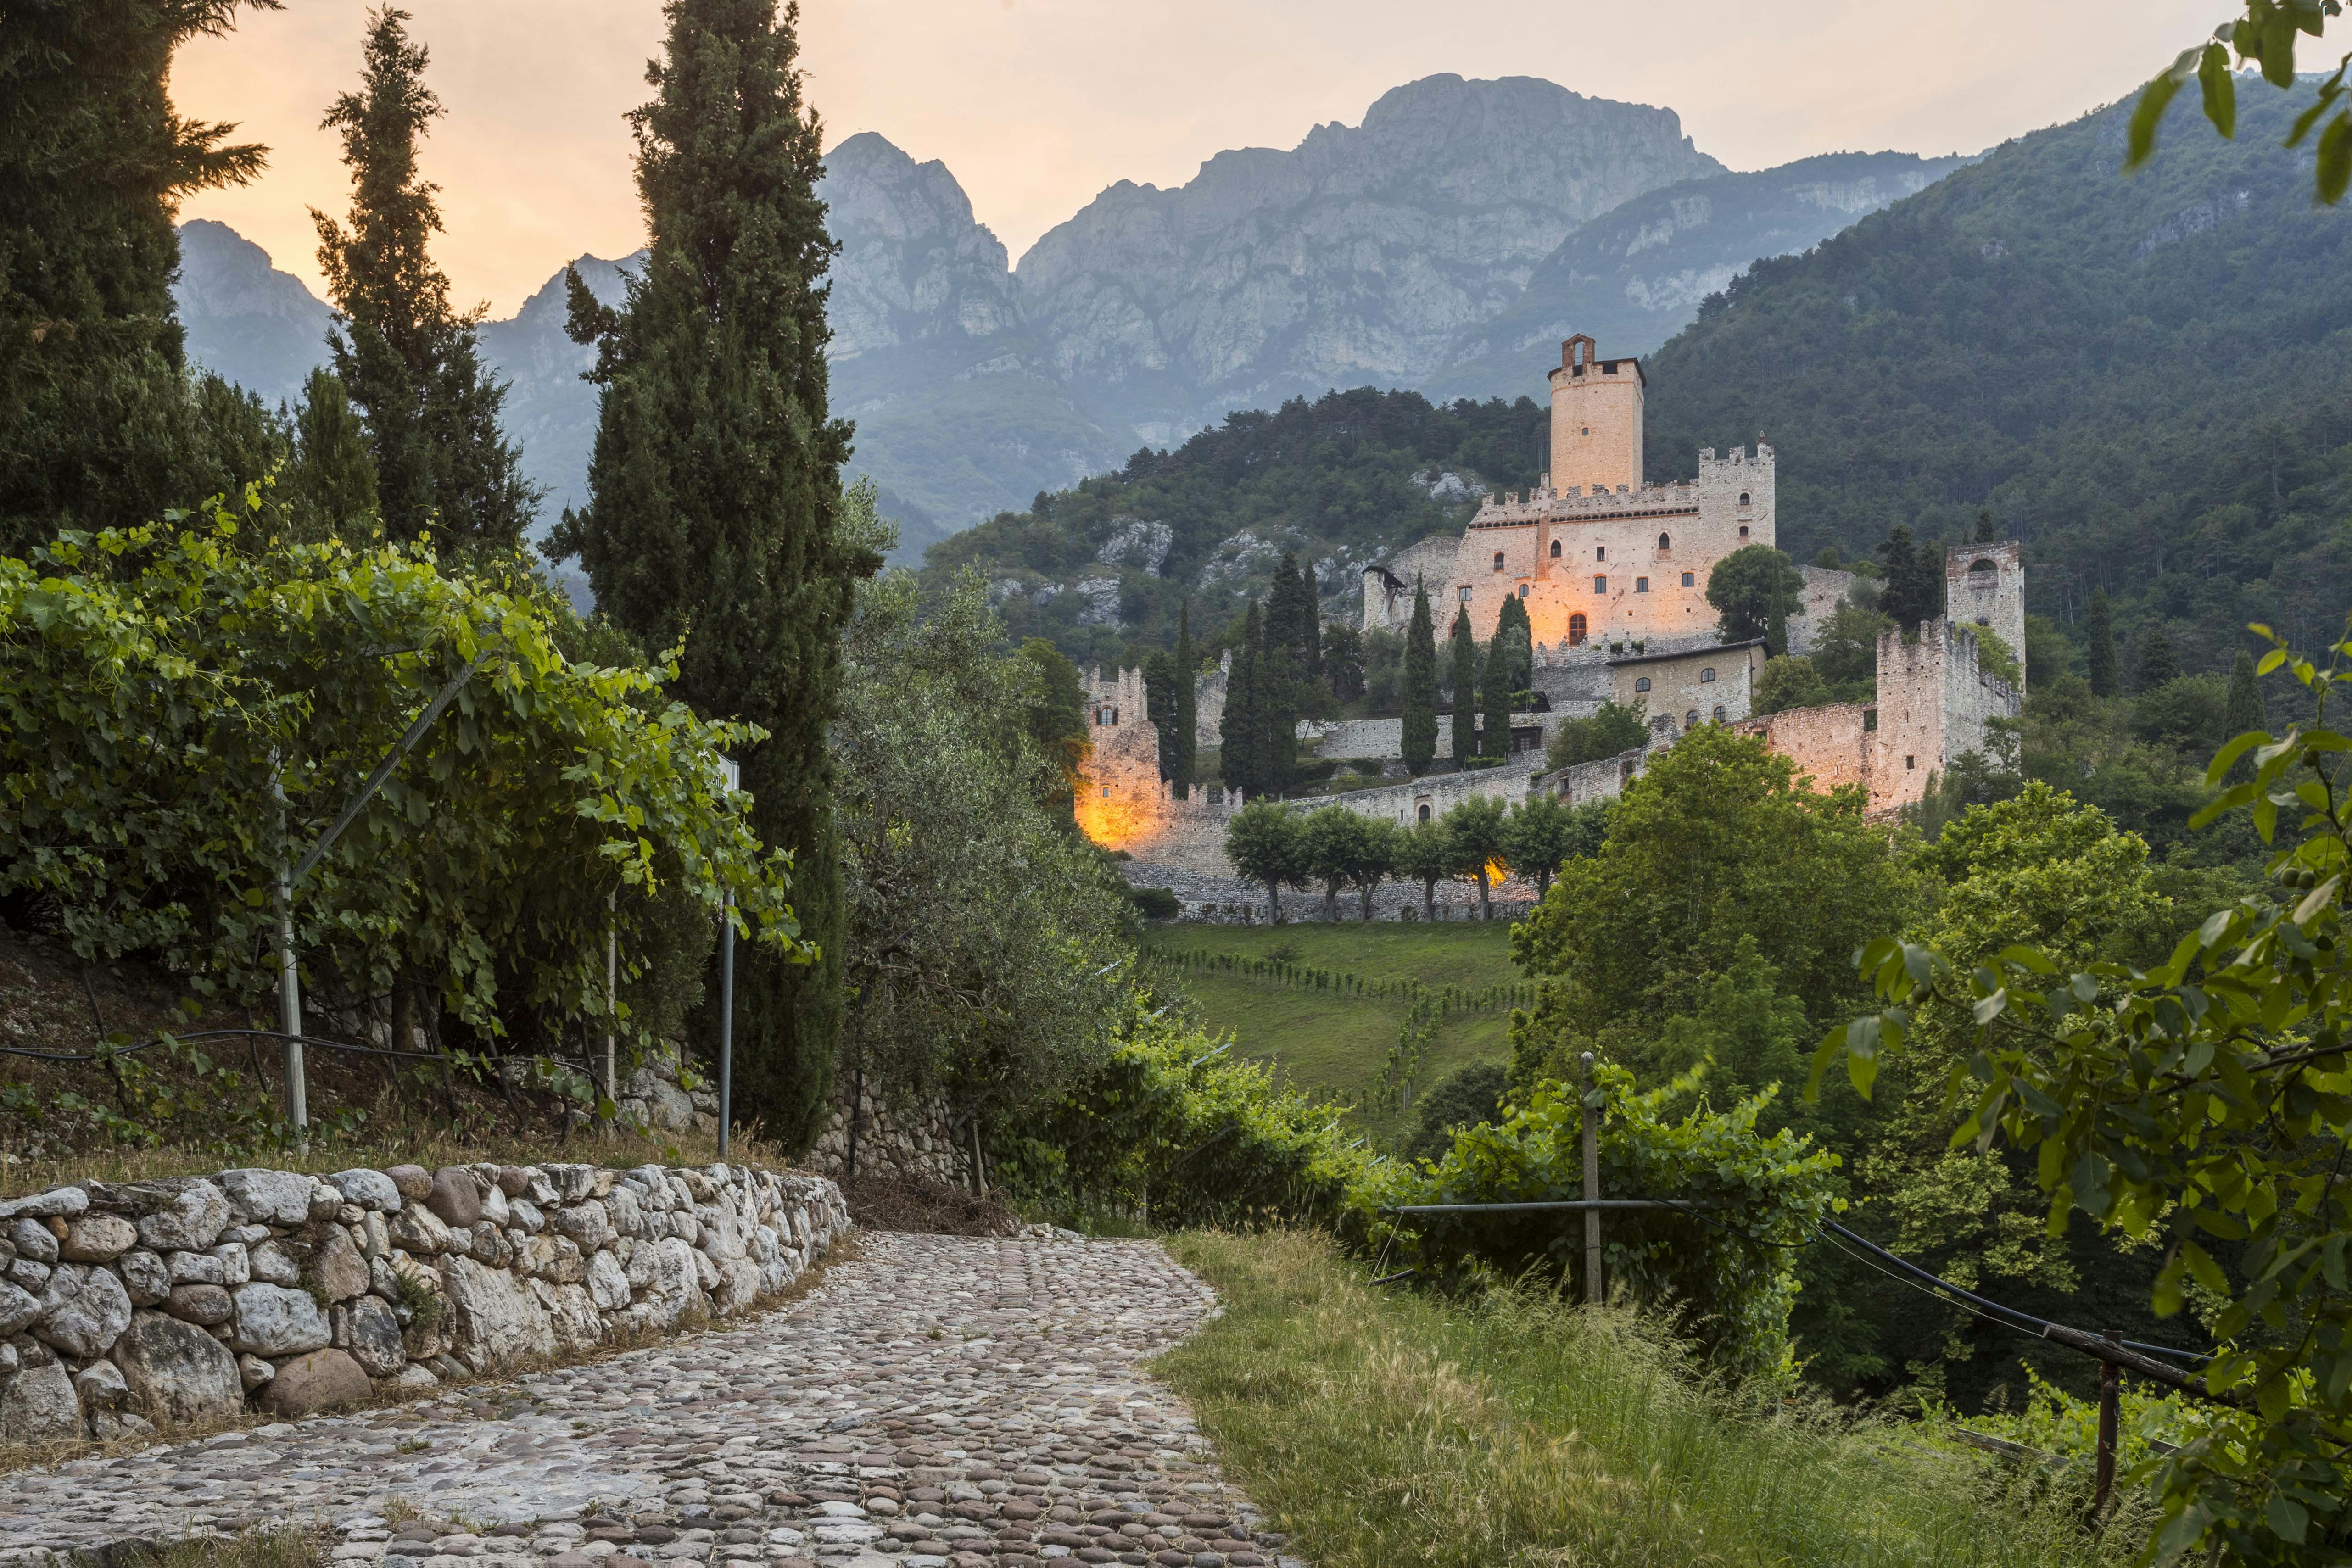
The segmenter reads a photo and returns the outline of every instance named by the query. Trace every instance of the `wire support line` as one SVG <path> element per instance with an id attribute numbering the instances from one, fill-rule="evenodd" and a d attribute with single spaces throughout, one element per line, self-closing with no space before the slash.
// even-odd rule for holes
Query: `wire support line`
<path id="1" fill-rule="evenodd" d="M 83 1053 L 43 1051 L 23 1047 L 0 1046 L 0 1054 L 55 1062 L 82 1064 L 132 1055 L 173 1041 L 187 1043 L 211 1039 L 241 1038 L 280 1040 L 300 1038 L 304 1043 L 343 1051 L 421 1061 L 444 1061 L 450 1060 L 439 1054 L 341 1041 L 310 1035 L 290 1037 L 278 1030 L 235 1028 L 215 1028 L 181 1033 L 163 1032 L 156 1038 L 103 1051 Z"/>

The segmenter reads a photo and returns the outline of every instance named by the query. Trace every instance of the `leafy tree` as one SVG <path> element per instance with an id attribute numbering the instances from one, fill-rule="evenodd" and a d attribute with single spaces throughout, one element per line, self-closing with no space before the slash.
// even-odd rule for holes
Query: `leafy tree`
<path id="1" fill-rule="evenodd" d="M 1456 1129 L 1497 1122 L 1504 1114 L 1504 1099 L 1509 1086 L 1506 1068 L 1496 1062 L 1476 1062 L 1457 1070 L 1423 1093 L 1415 1105 L 1413 1124 L 1399 1152 L 1405 1160 L 1439 1160 L 1451 1149 Z"/>
<path id="2" fill-rule="evenodd" d="M 1436 669 L 1433 620 L 1425 590 L 1416 584 L 1413 613 L 1406 638 L 1402 659 L 1402 756 L 1410 774 L 1416 779 L 1428 771 L 1434 758 L 1436 736 Z"/>
<path id="3" fill-rule="evenodd" d="M 2109 605 L 2103 586 L 2093 590 L 2086 616 L 2088 681 L 2091 695 L 2100 697 L 2112 697 L 2121 694 L 2118 656 L 2112 627 Z"/>
<path id="4" fill-rule="evenodd" d="M 1380 884 L 1396 867 L 1402 831 L 1399 825 L 1385 819 L 1364 819 L 1364 833 L 1349 873 L 1349 880 L 1360 891 L 1360 916 L 1367 924 L 1373 919 L 1373 897 Z"/>
<path id="5" fill-rule="evenodd" d="M 1826 705 L 1835 699 L 1811 659 L 1801 656 L 1769 657 L 1757 676 L 1750 711 L 1759 716 L 1792 709 Z"/>
<path id="6" fill-rule="evenodd" d="M 1304 888 L 1313 869 L 1304 821 L 1297 813 L 1263 798 L 1249 802 L 1230 819 L 1224 839 L 1225 856 L 1244 880 L 1265 884 L 1269 895 L 1269 915 L 1273 923 L 1281 924 L 1280 888 L 1286 884 Z"/>
<path id="7" fill-rule="evenodd" d="M 179 198 L 194 191 L 247 183 L 265 166 L 266 148 L 227 141 L 235 126 L 190 120 L 174 112 L 166 89 L 173 53 L 185 40 L 227 33 L 239 8 L 237 0 L 182 0 L 177 5 L 26 5 L 0 12 L 0 423 L 10 456 L 0 467 L 0 552 L 21 554 L 63 522 L 83 528 L 140 522 L 191 497 L 180 460 L 192 437 L 183 338 L 169 289 L 180 258 L 172 222 Z"/>
<path id="8" fill-rule="evenodd" d="M 1477 732 L 1475 728 L 1477 649 L 1470 630 L 1466 611 L 1457 611 L 1451 632 L 1449 684 L 1452 705 L 1450 742 L 1451 755 L 1458 768 L 1477 754 Z"/>
<path id="9" fill-rule="evenodd" d="M 1338 899 L 1340 889 L 1356 879 L 1369 846 L 1370 821 L 1344 806 L 1335 804 L 1322 807 L 1306 818 L 1304 829 L 1304 851 L 1310 878 L 1323 885 L 1325 920 L 1336 923 L 1339 918 Z"/>
<path id="10" fill-rule="evenodd" d="M 2023 685 L 2023 674 L 2017 654 L 1990 625 L 1972 625 L 1966 628 L 1974 638 L 1978 647 L 1978 662 L 1979 669 L 2015 686 Z"/>
<path id="11" fill-rule="evenodd" d="M 1600 843 L 1595 829 L 1601 819 L 1597 802 L 1573 809 L 1552 794 L 1537 794 L 1513 810 L 1507 822 L 1501 859 L 1517 872 L 1535 877 L 1539 899 L 1548 893 L 1558 868 L 1571 857 L 1594 852 Z"/>
<path id="12" fill-rule="evenodd" d="M 406 34 L 407 13 L 386 5 L 370 17 L 361 91 L 339 96 L 321 127 L 339 131 L 354 190 L 349 228 L 314 209 L 320 263 L 340 318 L 329 343 L 338 378 L 364 415 L 381 516 L 388 537 L 405 542 L 435 530 L 445 539 L 511 550 L 534 517 L 543 493 L 521 478 L 519 451 L 500 434 L 499 417 L 506 389 L 481 365 L 474 334 L 482 308 L 460 315 L 450 307 L 447 278 L 428 259 L 428 239 L 442 228 L 434 186 L 417 174 L 417 143 L 443 107 L 423 82 L 429 53 Z"/>
<path id="13" fill-rule="evenodd" d="M 1355 627 L 1344 622 L 1335 622 L 1321 631 L 1321 651 L 1325 678 L 1333 698 L 1344 703 L 1365 695 L 1366 661 L 1362 636 Z"/>
<path id="14" fill-rule="evenodd" d="M 1864 701 L 1875 699 L 1877 641 L 1882 632 L 1896 628 L 1892 619 L 1849 601 L 1839 604 L 1824 621 L 1815 638 L 1811 659 L 1816 672 L 1831 689 L 1833 700 Z"/>
<path id="15" fill-rule="evenodd" d="M 1175 658 L 1176 673 L 1173 760 L 1170 771 L 1174 783 L 1173 797 L 1180 801 L 1187 800 L 1197 771 L 1198 712 L 1197 700 L 1198 658 L 1191 639 L 1189 625 L 1189 599 L 1180 602 L 1180 627 Z"/>
<path id="16" fill-rule="evenodd" d="M 1918 624 L 1945 613 L 1943 562 L 1940 550 L 1928 542 L 1915 541 L 1908 525 L 1892 526 L 1876 551 L 1885 574 L 1878 604 L 1879 611 L 1895 621 L 1907 637 L 1916 636 Z"/>
<path id="17" fill-rule="evenodd" d="M 1091 750 L 1091 729 L 1086 711 L 1083 685 L 1076 668 L 1045 639 L 1026 639 L 1018 652 L 1032 668 L 1024 722 L 1030 741 L 1054 766 L 1040 783 L 1041 801 L 1053 805 L 1063 821 L 1071 820 L 1076 780 Z"/>
<path id="18" fill-rule="evenodd" d="M 1482 756 L 1496 758 L 1508 758 L 1512 747 L 1511 726 L 1514 689 L 1511 684 L 1513 657 L 1508 631 L 1499 632 L 1490 643 L 1482 674 L 1480 705 L 1483 726 L 1480 734 Z"/>
<path id="19" fill-rule="evenodd" d="M 992 1128 L 1043 1108 L 1087 1075 L 1106 1045 L 1117 998 L 1101 972 L 1121 950 L 1121 887 L 1100 856 L 1074 832 L 1054 796 L 1066 787 L 1067 756 L 1034 728 L 1040 661 L 1002 648 L 1002 628 L 988 610 L 985 580 L 966 573 L 941 600 L 922 602 L 914 573 L 892 570 L 861 586 L 845 639 L 842 698 L 830 737 L 839 775 L 846 1001 L 841 1065 L 899 1101 L 940 1095 Z M 850 505 L 871 505 L 871 486 L 856 486 Z"/>
<path id="20" fill-rule="evenodd" d="M 678 690 L 699 712 L 739 715 L 769 733 L 742 762 L 761 836 L 795 856 L 800 915 L 823 958 L 798 971 L 758 960 L 744 977 L 737 1072 L 746 1108 L 785 1147 L 803 1147 L 824 1116 L 840 1017 L 838 844 L 825 736 L 835 716 L 841 642 L 856 581 L 880 565 L 873 542 L 845 528 L 839 473 L 850 429 L 827 414 L 824 273 L 833 248 L 814 187 L 823 165 L 823 127 L 802 102 L 794 12 L 778 16 L 768 0 L 668 0 L 664 58 L 648 68 L 656 97 L 632 115 L 651 254 L 619 311 L 602 307 L 575 275 L 566 277 L 572 334 L 599 348 L 593 379 L 604 389 L 586 510 L 567 517 L 554 537 L 557 553 L 580 555 L 603 612 L 649 647 L 686 638 Z"/>
<path id="21" fill-rule="evenodd" d="M 1423 919 L 1434 921 L 1433 899 L 1435 884 L 1456 874 L 1456 849 L 1443 820 L 1432 820 L 1414 823 L 1398 834 L 1391 867 L 1400 878 L 1421 883 L 1424 890 Z"/>
<path id="22" fill-rule="evenodd" d="M 1765 636 L 1771 653 L 1786 652 L 1785 620 L 1800 604 L 1804 580 L 1787 556 L 1771 546 L 1752 543 L 1720 559 L 1710 573 L 1706 591 L 1707 601 L 1718 611 L 1720 635 L 1727 643 Z"/>
<path id="23" fill-rule="evenodd" d="M 2182 671 L 2170 642 L 2160 626 L 2151 625 L 2142 633 L 2135 685 L 2136 692 L 2148 692 L 2179 677 Z"/>
<path id="24" fill-rule="evenodd" d="M 1666 1018 L 1692 1013 L 1698 977 L 1717 971 L 1743 932 L 1752 934 L 1783 985 L 1818 1019 L 1852 995 L 1851 956 L 1863 933 L 1901 919 L 1915 901 L 1915 878 L 1889 854 L 1885 831 L 1868 821 L 1863 794 L 1852 786 L 1824 795 L 1799 786 L 1791 761 L 1727 727 L 1702 726 L 1652 759 L 1609 811 L 1607 841 L 1597 857 L 1569 861 L 1534 915 L 1513 929 L 1514 957 L 1532 975 L 1555 977 L 1525 1028 L 1591 1037 L 1620 1025 L 1652 1030 Z M 1595 909 L 1610 911 L 1606 923 L 1589 918 Z"/>
<path id="25" fill-rule="evenodd" d="M 2219 1403 L 2204 1433 L 2158 1463 L 2150 1482 L 2164 1512 L 2152 1555 L 2285 1565 L 2340 1555 L 2352 1495 L 2352 1295 L 2334 1260 L 2352 1244 L 2352 1198 L 2340 1180 L 2352 1101 L 2345 1071 L 2348 959 L 2342 902 L 2352 839 L 2341 759 L 2352 740 L 2325 726 L 2333 688 L 2352 671 L 2352 640 L 2331 647 L 2325 667 L 2275 646 L 2262 667 L 2287 667 L 2308 695 L 2314 721 L 2282 737 L 2240 736 L 2215 756 L 2207 779 L 2218 786 L 2242 756 L 2254 759 L 2254 777 L 2227 789 L 2200 816 L 2246 810 L 2272 853 L 2269 889 L 2216 911 L 2159 961 L 2144 967 L 2105 947 L 2088 964 L 2012 944 L 1970 966 L 1937 943 L 1875 940 L 1858 956 L 1879 1008 L 1829 1035 L 1815 1056 L 1815 1081 L 1841 1057 L 1856 1089 L 1872 1094 L 1883 1064 L 1900 1069 L 1941 1029 L 1960 1065 L 1950 1084 L 1969 1110 L 1951 1144 L 2014 1149 L 2047 1199 L 2046 1224 L 2055 1233 L 2074 1209 L 2162 1257 L 2148 1300 L 2160 1315 L 2192 1308 L 2217 1342 L 2215 1358 L 2184 1380 Z"/>
<path id="26" fill-rule="evenodd" d="M 377 528 L 378 502 L 374 470 L 364 429 L 340 379 L 328 367 L 314 367 L 306 382 L 302 402 L 293 415 L 293 459 L 279 486 L 289 508 L 323 534 L 354 534 Z"/>
<path id="27" fill-rule="evenodd" d="M 2175 94 L 2191 79 L 2200 83 L 2202 111 L 2225 140 L 2236 135 L 2237 108 L 2232 62 L 2258 64 L 2262 78 L 2279 90 L 2294 89 L 2298 81 L 2294 55 L 2299 35 L 2321 37 L 2327 21 L 2340 14 L 2333 5 L 2245 0 L 2243 16 L 2215 27 L 2211 41 L 2190 46 L 2141 90 L 2130 120 L 2126 168 L 2137 169 L 2154 154 L 2159 126 Z M 2319 82 L 2313 102 L 2297 116 L 2284 146 L 2298 147 L 2319 127 L 2314 167 L 2314 193 L 2320 204 L 2339 204 L 2352 180 L 2352 111 L 2344 108 L 2346 63 L 2341 61 L 2334 73 Z"/>
<path id="28" fill-rule="evenodd" d="M 1556 727 L 1548 749 L 1547 767 L 1555 770 L 1586 762 L 1610 758 L 1646 746 L 1650 732 L 1639 699 L 1632 707 L 1605 700 L 1596 713 L 1585 718 L 1563 721 Z"/>
<path id="29" fill-rule="evenodd" d="M 1479 887 L 1482 921 L 1492 919 L 1491 889 L 1498 866 L 1507 871 L 1506 853 L 1509 835 L 1506 809 L 1502 802 L 1487 797 L 1475 795 L 1449 810 L 1443 821 L 1454 850 L 1454 874 L 1473 877 Z"/>

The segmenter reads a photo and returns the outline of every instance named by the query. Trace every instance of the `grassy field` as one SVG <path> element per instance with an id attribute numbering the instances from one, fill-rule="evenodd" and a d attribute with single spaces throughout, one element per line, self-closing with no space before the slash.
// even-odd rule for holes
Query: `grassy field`
<path id="1" fill-rule="evenodd" d="M 1580 1311 L 1503 1291 L 1473 1306 L 1368 1285 L 1361 1264 L 1340 1260 L 1324 1236 L 1175 1236 L 1171 1249 L 1219 1290 L 1224 1312 L 1156 1366 L 1190 1400 L 1225 1469 L 1293 1539 L 1285 1550 L 1323 1568 L 1483 1568 L 1500 1563 L 1630 1568 L 2058 1568 L 2127 1563 L 2147 1533 L 2146 1518 L 2118 1519 L 2101 1539 L 2081 1529 L 2079 1496 L 2011 1481 L 1994 1465 L 1893 1426 L 1865 1427 L 1805 1406 L 1746 1406 L 1689 1370 L 1629 1316 Z"/>
<path id="2" fill-rule="evenodd" d="M 1212 1030 L 1233 1031 L 1243 1051 L 1275 1060 L 1299 1084 L 1354 1099 L 1371 1085 L 1405 1019 L 1406 1002 L 1399 996 L 1357 996 L 1276 983 L 1245 976 L 1186 970 L 1172 977 L 1172 983 L 1193 1001 L 1198 1019 Z M 1408 981 L 1475 989 L 1522 979 L 1510 959 L 1507 922 L 1434 925 L 1352 922 L 1263 926 L 1171 924 L 1152 928 L 1144 940 L 1146 950 L 1232 953 L 1354 975 L 1368 982 Z M 1449 1017 L 1414 1087 L 1423 1089 L 1464 1065 L 1509 1056 L 1507 1008 Z M 1376 1133 L 1390 1131 L 1392 1118 L 1370 1117 L 1362 1124 Z"/>

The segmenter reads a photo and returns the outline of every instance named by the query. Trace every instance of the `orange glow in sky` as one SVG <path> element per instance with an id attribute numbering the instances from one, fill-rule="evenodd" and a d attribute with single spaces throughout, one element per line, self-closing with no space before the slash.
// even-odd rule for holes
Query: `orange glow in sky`
<path id="1" fill-rule="evenodd" d="M 1435 26 L 1426 5 L 1403 0 L 808 0 L 802 21 L 807 89 L 833 141 L 871 129 L 921 160 L 943 159 L 1014 256 L 1115 181 L 1181 184 L 1213 152 L 1239 146 L 1292 147 L 1318 121 L 1355 122 L 1386 89 L 1433 73 L 1541 76 L 1584 94 L 1673 107 L 1699 148 L 1742 170 L 1839 150 L 1975 151 L 2124 96 L 2225 16 L 2222 0 L 2001 0 L 1901 6 L 1873 0 L 1698 0 L 1676 8 L 1561 5 L 1559 0 L 1456 0 Z M 624 255 L 643 242 L 623 113 L 646 98 L 643 65 L 658 49 L 664 21 L 654 0 L 406 0 L 414 33 L 433 50 L 430 83 L 448 109 L 423 155 L 448 224 L 436 253 L 462 302 L 484 301 L 502 316 L 576 255 Z M 221 219 L 270 252 L 277 265 L 319 287 L 309 206 L 341 214 L 348 192 L 333 138 L 318 127 L 331 97 L 353 84 L 366 9 L 362 0 L 302 0 L 276 13 L 241 14 L 236 32 L 183 49 L 172 85 L 179 111 L 194 119 L 234 120 L 273 149 L 272 169 L 252 186 L 194 196 L 182 215 Z"/>

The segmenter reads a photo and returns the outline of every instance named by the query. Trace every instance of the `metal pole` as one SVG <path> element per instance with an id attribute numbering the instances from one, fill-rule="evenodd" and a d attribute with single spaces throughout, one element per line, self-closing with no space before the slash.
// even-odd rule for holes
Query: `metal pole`
<path id="1" fill-rule="evenodd" d="M 731 890 L 727 894 L 722 915 L 720 1025 L 719 1089 L 719 1123 L 718 1153 L 723 1161 L 729 1154 L 731 1116 L 731 1064 L 734 948 L 731 912 L 733 904 Z"/>
<path id="2" fill-rule="evenodd" d="M 299 1144 L 307 1144 L 307 1092 L 301 1030 L 301 1006 L 292 915 L 293 873 L 281 855 L 277 867 L 275 892 L 278 918 L 278 947 L 283 1089 L 286 1119 Z M 280 760 L 273 754 L 272 792 L 278 805 L 281 836 L 285 826 L 286 805 Z"/>
<path id="3" fill-rule="evenodd" d="M 2095 1497 L 2089 1511 L 2093 1521 L 2099 1519 L 2109 1500 L 2114 1479 L 2119 1420 L 2120 1369 L 2113 1361 L 2101 1363 L 2095 1484 Z M 2121 1343 L 2121 1330 L 2105 1330 L 2104 1337 L 2112 1343 Z"/>
<path id="4" fill-rule="evenodd" d="M 1592 1052 L 1581 1056 L 1581 1077 L 1585 1092 L 1582 1128 L 1582 1172 L 1583 1199 L 1589 1204 L 1597 1203 L 1600 1197 L 1598 1144 L 1599 1110 L 1591 1103 Z M 1584 1212 L 1586 1301 L 1590 1304 L 1600 1304 L 1604 1299 L 1601 1270 L 1601 1216 L 1598 1207 L 1589 1207 Z"/>
<path id="5" fill-rule="evenodd" d="M 615 887 L 608 892 L 608 915 L 606 954 L 606 997 L 604 1074 L 606 1098 L 617 1105 L 616 1061 L 614 1023 L 616 1017 L 617 956 L 616 910 L 617 891 Z"/>

